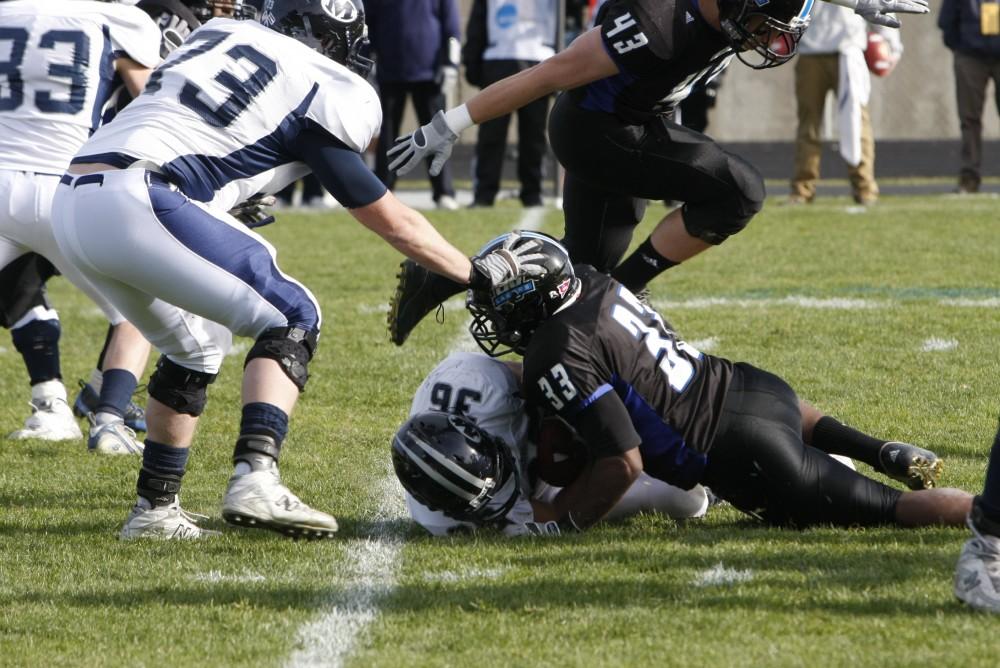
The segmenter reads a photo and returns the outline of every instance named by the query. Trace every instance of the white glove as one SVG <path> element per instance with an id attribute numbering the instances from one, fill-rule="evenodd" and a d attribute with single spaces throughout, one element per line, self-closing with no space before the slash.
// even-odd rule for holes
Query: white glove
<path id="1" fill-rule="evenodd" d="M 533 522 L 525 522 L 523 526 L 527 535 L 544 536 L 560 536 L 561 532 L 557 522 L 553 521 L 543 522 L 545 523 L 532 521 Z"/>
<path id="2" fill-rule="evenodd" d="M 855 13 L 861 16 L 870 23 L 898 29 L 901 24 L 892 13 L 924 14 L 929 12 L 928 0 L 858 0 L 854 9 Z"/>
<path id="3" fill-rule="evenodd" d="M 479 257 L 472 258 L 473 269 L 470 284 L 474 289 L 493 288 L 521 274 L 536 276 L 545 274 L 545 268 L 536 262 L 546 259 L 544 254 L 530 252 L 542 246 L 540 241 L 533 239 L 514 247 L 522 238 L 519 232 L 513 232 L 508 235 L 501 248 Z"/>
<path id="4" fill-rule="evenodd" d="M 453 144 L 457 141 L 459 135 L 450 128 L 442 111 L 438 111 L 429 124 L 423 126 L 411 134 L 397 138 L 394 144 L 386 153 L 391 161 L 388 168 L 402 175 L 410 171 L 426 157 L 433 157 L 429 172 L 433 176 L 438 175 L 451 153 Z"/>

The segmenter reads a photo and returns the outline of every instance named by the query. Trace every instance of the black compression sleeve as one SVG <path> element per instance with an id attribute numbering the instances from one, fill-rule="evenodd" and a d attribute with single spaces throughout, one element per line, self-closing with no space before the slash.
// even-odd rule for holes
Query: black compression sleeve
<path id="1" fill-rule="evenodd" d="M 595 458 L 605 456 L 621 454 L 640 445 L 641 438 L 634 428 L 627 410 L 619 397 L 612 391 L 607 391 L 572 417 L 571 423 L 586 443 L 589 451 Z"/>
<path id="2" fill-rule="evenodd" d="M 360 154 L 322 130 L 310 128 L 302 131 L 297 137 L 293 148 L 298 157 L 309 166 L 322 184 L 343 206 L 350 209 L 362 207 L 375 202 L 383 196 L 387 189 L 368 167 Z"/>

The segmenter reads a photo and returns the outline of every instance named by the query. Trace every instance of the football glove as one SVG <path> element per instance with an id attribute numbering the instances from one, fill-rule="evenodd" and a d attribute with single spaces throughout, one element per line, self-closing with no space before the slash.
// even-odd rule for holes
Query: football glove
<path id="1" fill-rule="evenodd" d="M 561 532 L 558 523 L 554 521 L 542 522 L 533 522 L 525 522 L 523 525 L 527 535 L 544 536 L 560 536 Z"/>
<path id="2" fill-rule="evenodd" d="M 431 157 L 432 161 L 429 170 L 431 176 L 437 176 L 452 153 L 452 145 L 458 140 L 458 135 L 449 127 L 443 111 L 438 111 L 429 124 L 423 126 L 412 133 L 398 138 L 387 153 L 390 163 L 389 168 L 402 175 L 412 171 L 424 158 Z"/>
<path id="3" fill-rule="evenodd" d="M 858 0 L 854 9 L 855 13 L 861 16 L 870 23 L 898 29 L 901 25 L 899 20 L 892 13 L 924 14 L 929 12 L 928 0 Z"/>
<path id="4" fill-rule="evenodd" d="M 544 254 L 531 252 L 542 246 L 541 242 L 533 239 L 514 247 L 522 237 L 517 231 L 507 236 L 502 247 L 483 256 L 471 258 L 472 266 L 470 285 L 473 289 L 491 289 L 521 274 L 537 276 L 545 273 L 545 267 L 537 262 L 546 260 Z"/>
<path id="5" fill-rule="evenodd" d="M 233 216 L 238 220 L 251 229 L 261 227 L 272 223 L 276 220 L 274 216 L 269 214 L 266 208 L 275 205 L 277 199 L 273 196 L 261 194 L 257 194 L 248 199 L 230 210 L 229 214 Z"/>

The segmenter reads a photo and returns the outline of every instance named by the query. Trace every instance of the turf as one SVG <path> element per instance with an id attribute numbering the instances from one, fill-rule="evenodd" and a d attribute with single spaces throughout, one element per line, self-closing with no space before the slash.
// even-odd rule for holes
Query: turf
<path id="1" fill-rule="evenodd" d="M 362 666 L 439 665 L 996 666 L 996 619 L 967 611 L 952 599 L 950 580 L 965 529 L 777 530 L 764 528 L 723 506 L 703 520 L 681 524 L 650 516 L 556 540 L 505 540 L 489 536 L 429 539 L 400 519 L 398 491 L 389 478 L 388 441 L 407 410 L 410 394 L 431 366 L 465 338 L 460 302 L 449 302 L 442 325 L 428 318 L 400 350 L 388 343 L 383 321 L 399 255 L 343 212 L 324 215 L 285 213 L 262 233 L 278 248 L 281 268 L 310 287 L 324 308 L 323 334 L 307 391 L 296 410 L 282 463 L 285 481 L 307 501 L 337 515 L 341 538 L 315 544 L 225 527 L 218 515 L 238 420 L 240 354 L 229 359 L 211 392 L 181 496 L 186 509 L 207 514 L 224 535 L 199 543 L 121 543 L 115 536 L 132 500 L 137 460 L 90 457 L 82 443 L 0 442 L 0 666 L 304 665 L 311 660 Z M 945 484 L 978 491 L 1000 408 L 1000 289 L 996 202 L 988 198 L 885 197 L 871 210 L 854 209 L 846 199 L 829 199 L 804 207 L 783 207 L 775 199 L 744 233 L 654 282 L 652 299 L 687 339 L 718 355 L 754 363 L 784 376 L 803 397 L 864 431 L 930 446 L 946 458 Z M 63 367 L 68 386 L 89 374 L 105 332 L 100 313 L 60 278 L 49 289 L 63 320 Z M 515 226 L 521 209 L 507 207 L 431 214 L 447 237 L 470 254 L 494 234 Z M 27 413 L 28 388 L 20 359 L 9 341 L 0 345 L 0 432 L 15 430 Z M 352 611 L 370 622 L 346 645 L 338 640 Z M 637 240 L 643 238 L 663 209 L 651 207 Z M 552 210 L 542 228 L 558 234 L 562 216 Z"/>

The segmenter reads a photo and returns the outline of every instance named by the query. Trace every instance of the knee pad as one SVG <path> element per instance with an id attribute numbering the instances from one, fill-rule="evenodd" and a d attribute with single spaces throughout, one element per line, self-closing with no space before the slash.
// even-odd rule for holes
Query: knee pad
<path id="1" fill-rule="evenodd" d="M 252 359 L 265 358 L 277 361 L 286 375 L 303 391 L 308 378 L 307 368 L 316 347 L 318 335 L 316 331 L 309 331 L 296 327 L 279 327 L 266 330 L 258 338 L 245 359 L 244 368 Z"/>
<path id="2" fill-rule="evenodd" d="M 719 197 L 711 202 L 689 202 L 684 205 L 683 214 L 685 229 L 692 236 L 714 245 L 720 244 L 728 238 L 744 229 L 753 217 L 762 209 L 766 193 L 763 178 L 753 166 L 737 156 L 729 154 L 727 158 L 729 188 L 719 192 Z"/>
<path id="3" fill-rule="evenodd" d="M 217 374 L 198 372 L 183 367 L 171 361 L 166 356 L 161 356 L 157 363 L 156 369 L 150 378 L 147 387 L 150 396 L 177 412 L 197 417 L 201 415 L 207 403 L 207 386 L 215 381 Z"/>

